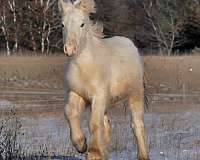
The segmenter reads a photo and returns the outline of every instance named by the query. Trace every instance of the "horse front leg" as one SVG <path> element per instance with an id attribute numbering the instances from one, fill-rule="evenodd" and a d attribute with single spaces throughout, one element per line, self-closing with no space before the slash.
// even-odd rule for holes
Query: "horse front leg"
<path id="1" fill-rule="evenodd" d="M 147 141 L 145 129 L 144 124 L 144 101 L 143 94 L 140 95 L 142 96 L 133 96 L 129 97 L 129 105 L 131 110 L 132 116 L 132 128 L 137 141 L 138 155 L 138 159 L 141 160 L 149 160 L 149 155 L 147 147 Z"/>
<path id="2" fill-rule="evenodd" d="M 91 117 L 89 127 L 90 127 L 91 143 L 90 141 L 89 151 L 87 156 L 87 160 L 105 160 L 107 155 L 106 144 L 104 134 L 104 129 L 105 131 L 104 124 L 104 116 L 106 108 L 106 99 L 105 95 L 97 95 L 93 97 L 91 109 Z"/>
<path id="3" fill-rule="evenodd" d="M 70 126 L 70 134 L 73 145 L 74 145 L 78 152 L 82 153 L 86 152 L 87 148 L 86 138 L 85 137 L 81 129 L 80 122 L 80 116 L 82 112 L 83 112 L 85 108 L 85 104 L 84 100 L 80 96 L 73 92 L 70 92 L 69 95 L 68 103 L 65 108 L 65 112 Z"/>

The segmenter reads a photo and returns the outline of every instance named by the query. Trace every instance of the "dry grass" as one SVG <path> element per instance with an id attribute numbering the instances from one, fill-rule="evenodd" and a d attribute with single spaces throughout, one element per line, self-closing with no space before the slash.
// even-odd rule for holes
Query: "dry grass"
<path id="1" fill-rule="evenodd" d="M 37 56 L 30 57 L 24 56 L 26 57 L 0 57 L 0 82 L 6 84 L 0 86 L 0 88 L 12 87 L 12 86 L 16 87 L 17 82 L 22 85 L 18 88 L 41 88 L 45 89 L 46 88 L 63 89 L 64 83 L 64 68 L 65 64 L 68 59 L 64 56 L 37 57 Z M 200 80 L 199 82 L 200 74 L 199 68 L 200 60 L 200 56 L 173 56 L 169 57 L 165 56 L 145 56 L 144 59 L 145 67 L 145 71 L 147 75 L 148 83 L 148 88 L 155 92 L 181 92 L 184 90 L 188 92 L 197 90 L 200 90 Z"/>
<path id="2" fill-rule="evenodd" d="M 199 82 L 200 74 L 199 66 L 200 62 L 200 56 L 170 56 L 172 57 L 164 56 L 145 56 L 144 58 L 145 66 L 145 70 L 147 74 L 148 78 L 148 86 L 152 88 L 152 89 L 157 92 L 178 93 L 176 92 L 181 93 L 185 90 L 185 92 L 199 91 L 200 89 L 200 80 Z"/>

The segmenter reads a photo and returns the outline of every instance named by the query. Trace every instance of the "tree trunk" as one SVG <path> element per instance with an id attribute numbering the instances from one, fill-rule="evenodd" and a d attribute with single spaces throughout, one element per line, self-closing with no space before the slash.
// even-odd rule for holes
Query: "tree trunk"
<path id="1" fill-rule="evenodd" d="M 41 52 L 44 53 L 45 49 L 45 33 L 46 23 L 44 20 L 43 26 L 42 33 L 41 37 L 42 35 L 41 40 Z"/>
<path id="2" fill-rule="evenodd" d="M 2 14 L 3 13 L 1 16 L 1 21 L 2 25 L 1 28 L 3 32 L 6 43 L 7 56 L 8 56 L 12 55 L 10 54 L 9 41 L 9 37 L 8 39 L 9 36 L 7 28 L 6 17 L 5 8 L 4 6 L 3 10 Z"/>
<path id="3" fill-rule="evenodd" d="M 12 55 L 10 53 L 9 42 L 10 41 L 6 40 L 6 46 L 7 52 L 7 56 L 8 56 Z"/>

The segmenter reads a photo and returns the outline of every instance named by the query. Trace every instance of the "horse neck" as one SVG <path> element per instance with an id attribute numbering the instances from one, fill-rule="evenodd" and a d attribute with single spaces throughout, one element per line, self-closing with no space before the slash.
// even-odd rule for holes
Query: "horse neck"
<path id="1" fill-rule="evenodd" d="M 83 50 L 83 54 L 87 54 L 84 52 L 89 52 L 91 54 L 95 53 L 95 51 L 94 53 L 95 49 L 100 48 L 98 47 L 102 42 L 101 38 L 96 37 L 94 34 L 92 30 L 88 30 L 88 32 L 86 34 L 85 41 L 82 43 L 86 43 L 83 45 L 82 52 Z"/>

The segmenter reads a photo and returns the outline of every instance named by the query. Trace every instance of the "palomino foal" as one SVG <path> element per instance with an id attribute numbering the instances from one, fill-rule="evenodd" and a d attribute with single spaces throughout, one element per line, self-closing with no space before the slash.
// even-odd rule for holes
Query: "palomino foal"
<path id="1" fill-rule="evenodd" d="M 107 159 L 107 146 L 109 142 L 111 127 L 109 119 L 106 114 L 107 106 L 120 98 L 128 98 L 130 108 L 132 115 L 132 127 L 137 140 L 138 150 L 138 160 L 149 160 L 149 155 L 147 149 L 146 137 L 143 119 L 144 113 L 144 98 L 143 75 L 143 69 L 138 51 L 132 42 L 128 39 L 124 37 L 103 38 L 103 28 L 99 23 L 94 24 L 89 18 L 89 14 L 95 11 L 95 4 L 93 0 L 77 0 L 73 3 L 69 0 L 59 0 L 58 4 L 60 11 L 62 14 L 64 49 L 65 54 L 72 57 L 68 68 L 67 69 L 67 82 L 70 89 L 68 103 L 65 108 L 66 114 L 70 125 L 71 137 L 72 142 L 76 149 L 81 153 L 86 152 L 87 148 L 86 139 L 80 127 L 80 114 L 84 111 L 86 103 L 91 103 L 91 117 L 89 125 L 91 137 L 91 141 L 88 149 L 87 160 L 103 160 Z"/>

